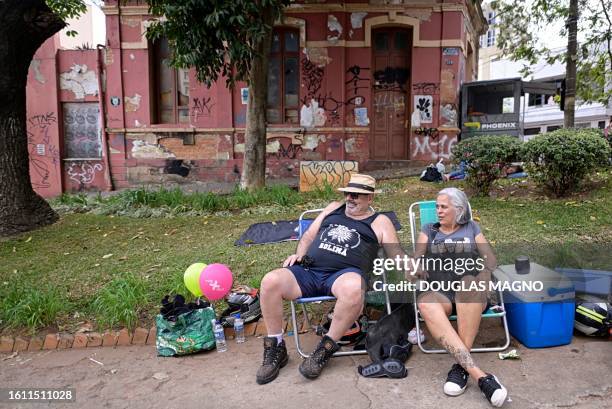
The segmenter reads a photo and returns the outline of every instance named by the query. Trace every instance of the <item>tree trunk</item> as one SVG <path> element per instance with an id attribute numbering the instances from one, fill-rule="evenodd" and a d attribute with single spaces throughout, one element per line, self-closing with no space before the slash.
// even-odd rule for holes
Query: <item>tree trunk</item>
<path id="1" fill-rule="evenodd" d="M 58 216 L 44 199 L 34 192 L 30 181 L 26 123 L 26 88 L 29 66 L 37 49 L 42 45 L 44 41 L 63 28 L 66 24 L 50 10 L 43 0 L 5 0 L 0 3 L 0 77 L 0 161 L 0 236 L 7 236 L 35 229 L 52 223 L 58 220 Z"/>
<path id="2" fill-rule="evenodd" d="M 268 79 L 268 56 L 271 45 L 272 32 L 270 28 L 266 38 L 257 44 L 257 55 L 253 60 L 249 77 L 249 92 L 247 110 L 245 138 L 245 148 L 240 185 L 242 189 L 251 190 L 265 186 L 266 154 L 266 129 L 267 125 L 266 114 Z M 264 12 L 264 23 L 271 28 L 274 22 L 272 16 L 272 12 L 268 7 Z"/>
<path id="3" fill-rule="evenodd" d="M 570 0 L 570 5 L 568 19 L 566 25 L 568 32 L 568 41 L 566 67 L 566 80 L 564 115 L 564 128 L 574 128 L 575 112 L 576 78 L 577 48 L 577 32 L 578 10 L 578 0 Z"/>

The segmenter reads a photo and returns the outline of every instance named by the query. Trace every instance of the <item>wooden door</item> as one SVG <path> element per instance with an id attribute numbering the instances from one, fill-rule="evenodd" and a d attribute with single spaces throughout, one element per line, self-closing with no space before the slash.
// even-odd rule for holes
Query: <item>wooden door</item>
<path id="1" fill-rule="evenodd" d="M 409 147 L 407 122 L 409 118 L 410 98 L 409 88 L 411 72 L 410 68 L 412 41 L 412 31 L 401 28 L 385 28 L 374 31 L 372 44 L 373 50 L 373 106 L 374 114 L 373 129 L 370 142 L 370 158 L 374 160 L 409 160 Z"/>

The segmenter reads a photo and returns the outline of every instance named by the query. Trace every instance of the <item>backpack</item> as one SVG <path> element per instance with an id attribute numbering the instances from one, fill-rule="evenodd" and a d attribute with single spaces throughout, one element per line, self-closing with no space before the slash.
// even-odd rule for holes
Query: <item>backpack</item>
<path id="1" fill-rule="evenodd" d="M 443 180 L 442 174 L 438 171 L 436 167 L 432 165 L 430 165 L 425 169 L 421 175 L 420 179 L 421 181 L 434 182 L 438 182 Z"/>

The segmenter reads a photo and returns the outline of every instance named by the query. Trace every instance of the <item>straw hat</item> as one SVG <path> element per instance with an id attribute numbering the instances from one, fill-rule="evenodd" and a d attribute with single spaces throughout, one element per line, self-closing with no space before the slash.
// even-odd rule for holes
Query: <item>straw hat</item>
<path id="1" fill-rule="evenodd" d="M 375 189 L 376 180 L 371 176 L 363 174 L 351 174 L 351 177 L 347 186 L 337 190 L 344 192 L 349 192 L 365 194 L 369 194 L 380 193 L 381 191 Z"/>

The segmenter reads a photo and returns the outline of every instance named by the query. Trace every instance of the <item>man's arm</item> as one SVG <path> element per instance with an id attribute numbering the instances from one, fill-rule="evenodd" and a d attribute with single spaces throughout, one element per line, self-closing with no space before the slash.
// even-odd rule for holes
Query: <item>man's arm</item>
<path id="1" fill-rule="evenodd" d="M 298 244 L 295 254 L 291 255 L 284 261 L 283 266 L 284 267 L 292 266 L 297 262 L 301 261 L 303 257 L 314 240 L 318 232 L 324 218 L 343 204 L 339 202 L 332 202 L 315 218 L 301 238 Z"/>

